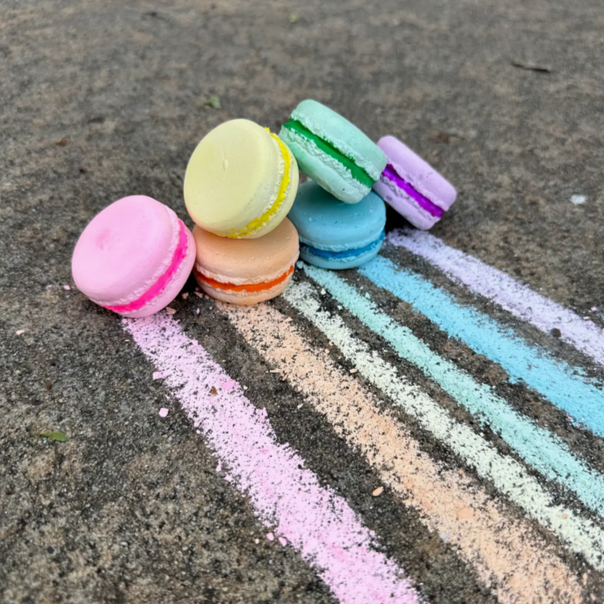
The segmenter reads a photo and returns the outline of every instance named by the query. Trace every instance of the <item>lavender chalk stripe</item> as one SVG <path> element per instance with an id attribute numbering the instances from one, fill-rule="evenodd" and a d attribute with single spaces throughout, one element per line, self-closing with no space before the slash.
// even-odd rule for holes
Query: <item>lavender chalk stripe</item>
<path id="1" fill-rule="evenodd" d="M 214 362 L 198 342 L 187 337 L 178 324 L 165 312 L 144 319 L 126 320 L 122 323 L 143 352 L 164 375 L 164 383 L 178 400 L 195 426 L 201 430 L 208 444 L 214 451 L 221 465 L 229 470 L 229 478 L 249 499 L 256 513 L 271 531 L 300 551 L 302 557 L 313 566 L 338 599 L 345 604 L 365 604 L 369 602 L 419 604 L 419 596 L 395 564 L 373 548 L 374 541 L 369 530 L 361 524 L 347 503 L 330 489 L 321 486 L 315 474 L 303 468 L 304 460 L 286 444 L 279 444 L 263 409 L 257 409 L 245 396 L 240 386 Z M 216 396 L 209 394 L 214 389 Z"/>
<path id="2" fill-rule="evenodd" d="M 528 463 L 546 477 L 573 491 L 588 506 L 604 517 L 604 477 L 585 463 L 575 457 L 563 441 L 528 418 L 520 414 L 503 399 L 496 394 L 490 386 L 477 382 L 471 375 L 460 369 L 453 363 L 435 353 L 407 327 L 400 324 L 381 311 L 372 300 L 361 294 L 342 278 L 330 271 L 303 264 L 304 271 L 365 325 L 382 337 L 394 348 L 398 356 L 416 365 L 457 401 L 474 414 L 481 424 L 489 426 L 497 433 Z"/>
<path id="3" fill-rule="evenodd" d="M 513 332 L 485 314 L 457 303 L 450 294 L 436 287 L 423 277 L 406 269 L 402 269 L 386 258 L 379 256 L 359 269 L 360 273 L 380 287 L 413 306 L 415 310 L 423 314 L 451 336 L 460 339 L 479 354 L 483 354 L 503 367 L 513 381 L 521 380 L 530 388 L 534 389 L 558 407 L 564 410 L 599 436 L 604 436 L 604 393 L 579 375 L 581 371 L 549 356 L 545 350 L 530 344 Z"/>
<path id="4" fill-rule="evenodd" d="M 404 247 L 413 253 L 422 257 L 440 269 L 453 280 L 464 285 L 474 292 L 491 300 L 515 316 L 530 323 L 548 335 L 555 328 L 560 330 L 562 340 L 572 345 L 598 363 L 604 366 L 604 330 L 590 320 L 586 320 L 572 311 L 546 297 L 534 292 L 528 285 L 520 283 L 504 272 L 488 265 L 474 257 L 447 245 L 441 240 L 428 233 L 409 229 L 392 231 L 388 236 L 388 241 L 395 246 Z"/>
<path id="5" fill-rule="evenodd" d="M 444 210 L 435 204 L 413 187 L 413 185 L 402 178 L 391 164 L 388 164 L 381 175 L 393 182 L 410 197 L 420 205 L 425 210 L 430 214 L 435 217 L 441 218 Z"/>

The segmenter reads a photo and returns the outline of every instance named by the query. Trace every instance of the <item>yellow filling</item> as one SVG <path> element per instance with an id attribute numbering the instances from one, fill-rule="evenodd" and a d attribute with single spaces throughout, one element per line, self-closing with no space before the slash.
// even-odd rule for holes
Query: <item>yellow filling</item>
<path id="1" fill-rule="evenodd" d="M 289 150 L 281 140 L 266 127 L 267 132 L 276 140 L 279 145 L 285 164 L 284 175 L 281 182 L 275 201 L 265 213 L 249 222 L 245 227 L 228 235 L 229 238 L 242 238 L 248 236 L 269 221 L 277 212 L 285 197 L 290 181 L 291 159 Z"/>

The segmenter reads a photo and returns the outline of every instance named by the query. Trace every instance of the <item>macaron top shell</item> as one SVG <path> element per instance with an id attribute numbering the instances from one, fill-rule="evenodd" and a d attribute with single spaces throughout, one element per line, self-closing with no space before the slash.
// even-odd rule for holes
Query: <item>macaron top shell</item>
<path id="1" fill-rule="evenodd" d="M 260 126 L 248 120 L 239 119 L 226 122 L 215 128 L 202 139 L 193 153 L 187 167 L 184 183 L 184 196 L 187 209 L 194 222 L 206 230 L 221 236 L 234 237 L 259 237 L 272 230 L 287 214 L 295 196 L 298 182 L 298 168 L 294 157 L 284 143 Z"/>
<path id="2" fill-rule="evenodd" d="M 386 164 L 386 159 L 383 153 L 374 142 L 357 127 L 345 118 L 328 107 L 312 99 L 301 101 L 291 115 L 291 120 L 296 120 L 321 139 L 331 144 L 340 152 L 366 171 L 373 181 L 377 181 Z"/>
<path id="3" fill-rule="evenodd" d="M 388 135 L 383 137 L 378 141 L 378 145 L 384 152 L 388 159 L 388 163 L 392 165 L 398 175 L 410 184 L 420 193 L 445 211 L 449 209 L 454 202 L 457 194 L 455 188 L 429 164 L 396 137 Z"/>
<path id="4" fill-rule="evenodd" d="M 377 194 L 371 192 L 356 204 L 348 204 L 340 201 L 312 181 L 308 181 L 299 187 L 298 194 L 288 217 L 294 224 L 298 231 L 302 243 L 320 249 L 337 252 L 366 246 L 377 240 L 384 230 L 386 219 L 385 203 Z"/>
<path id="5" fill-rule="evenodd" d="M 291 221 L 286 218 L 273 230 L 265 236 L 255 239 L 229 239 L 217 236 L 198 227 L 193 229 L 197 250 L 196 270 L 206 276 L 221 282 L 239 285 L 271 282 L 280 277 L 293 266 L 299 255 L 298 233 Z"/>
<path id="6" fill-rule="evenodd" d="M 92 300 L 106 306 L 117 306 L 129 303 L 143 295 L 170 267 L 180 239 L 180 221 L 171 209 L 150 197 L 142 196 L 130 196 L 116 201 L 98 214 L 87 226 L 77 242 L 72 259 L 72 272 L 76 286 Z"/>

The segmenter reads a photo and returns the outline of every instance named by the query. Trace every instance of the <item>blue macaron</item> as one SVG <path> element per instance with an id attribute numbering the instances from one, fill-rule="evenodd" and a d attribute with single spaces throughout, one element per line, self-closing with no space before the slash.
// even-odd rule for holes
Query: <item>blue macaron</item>
<path id="1" fill-rule="evenodd" d="M 367 195 L 386 167 L 387 159 L 383 151 L 360 130 L 350 122 L 336 112 L 314 100 L 304 100 L 298 105 L 280 131 L 279 136 L 287 145 L 294 155 L 302 171 L 341 201 L 352 204 L 357 203 Z"/>
<path id="2" fill-rule="evenodd" d="M 377 194 L 370 192 L 361 201 L 354 205 L 343 203 L 312 181 L 308 181 L 299 187 L 297 196 L 288 216 L 295 226 L 300 236 L 300 255 L 303 260 L 318 267 L 330 269 L 347 269 L 360 266 L 375 257 L 381 249 L 385 234 L 386 211 L 384 202 Z"/>

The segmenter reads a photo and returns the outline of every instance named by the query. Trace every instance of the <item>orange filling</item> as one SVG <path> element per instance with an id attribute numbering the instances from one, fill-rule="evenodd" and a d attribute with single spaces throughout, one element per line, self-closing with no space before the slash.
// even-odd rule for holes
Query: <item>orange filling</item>
<path id="1" fill-rule="evenodd" d="M 262 292 L 284 282 L 294 271 L 294 266 L 292 265 L 285 273 L 276 279 L 265 283 L 236 285 L 236 284 L 221 282 L 200 273 L 195 268 L 194 273 L 196 277 L 215 288 L 228 291 L 240 292 L 245 291 L 252 293 Z"/>

